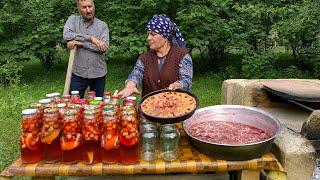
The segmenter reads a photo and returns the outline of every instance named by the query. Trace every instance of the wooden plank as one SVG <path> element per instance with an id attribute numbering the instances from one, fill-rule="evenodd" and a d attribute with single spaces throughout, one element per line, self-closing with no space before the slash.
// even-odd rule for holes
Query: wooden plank
<path id="1" fill-rule="evenodd" d="M 240 171 L 238 179 L 241 180 L 259 180 L 260 178 L 260 170 L 243 170 L 241 171 Z"/>
<path id="2" fill-rule="evenodd" d="M 70 53 L 68 65 L 66 77 L 64 89 L 64 93 L 63 93 L 64 95 L 69 94 L 70 85 L 71 79 L 72 71 L 74 60 L 75 55 L 77 46 L 74 47 L 74 48 L 70 50 Z"/>

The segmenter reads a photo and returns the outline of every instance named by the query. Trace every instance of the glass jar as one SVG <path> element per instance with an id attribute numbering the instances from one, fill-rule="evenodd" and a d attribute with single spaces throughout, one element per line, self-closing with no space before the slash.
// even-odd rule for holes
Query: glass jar
<path id="1" fill-rule="evenodd" d="M 89 102 L 93 100 L 94 100 L 94 99 L 96 96 L 96 92 L 94 91 L 89 91 L 87 94 L 87 101 Z"/>
<path id="2" fill-rule="evenodd" d="M 111 104 L 112 99 L 111 92 L 106 92 L 108 91 L 104 92 L 104 97 L 103 98 L 104 104 Z"/>
<path id="3" fill-rule="evenodd" d="M 120 96 L 116 94 L 111 96 L 112 98 L 111 104 L 115 107 L 116 114 L 118 117 L 119 119 L 121 116 L 121 109 Z"/>
<path id="4" fill-rule="evenodd" d="M 86 164 L 93 164 L 97 163 L 101 161 L 101 156 L 100 139 L 101 135 L 99 119 L 96 109 L 92 109 L 94 110 L 85 110 L 84 113 L 82 129 L 83 141 L 84 139 L 83 148 L 83 159 Z"/>
<path id="5" fill-rule="evenodd" d="M 140 147 L 141 147 L 140 152 L 140 158 L 145 161 L 152 161 L 156 160 L 158 152 L 158 133 L 157 126 L 154 124 L 150 124 L 141 124 L 140 127 L 141 140 Z"/>
<path id="6" fill-rule="evenodd" d="M 53 98 L 53 102 L 54 104 L 58 104 L 62 102 L 61 98 L 61 94 L 57 92 L 53 93 L 52 94 Z"/>
<path id="7" fill-rule="evenodd" d="M 123 104 L 124 106 L 128 106 L 135 107 L 136 105 L 136 97 L 133 96 L 129 96 L 124 99 Z"/>
<path id="8" fill-rule="evenodd" d="M 41 122 L 42 124 L 43 113 L 44 115 L 44 110 L 50 103 L 51 105 L 51 100 L 49 99 L 40 99 L 39 102 L 41 105 L 39 109 L 38 110 L 39 119 Z"/>
<path id="9" fill-rule="evenodd" d="M 74 101 L 78 99 L 80 99 L 79 91 L 71 91 L 71 98 L 70 96 L 71 100 L 70 98 L 71 102 L 72 103 L 76 103 Z"/>
<path id="10" fill-rule="evenodd" d="M 62 162 L 65 163 L 69 164 L 71 163 L 75 163 L 81 160 L 82 159 L 81 146 L 82 139 L 81 128 L 81 123 L 79 119 L 77 117 L 77 110 L 73 109 L 65 110 L 64 114 L 62 126 L 62 134 L 60 142 L 61 147 L 62 151 Z"/>
<path id="11" fill-rule="evenodd" d="M 33 163 L 41 161 L 43 157 L 43 151 L 42 144 L 40 138 L 41 127 L 39 121 L 37 117 L 37 110 L 35 109 L 26 109 L 22 111 L 22 134 L 20 137 L 20 141 L 21 159 L 23 163 Z"/>
<path id="12" fill-rule="evenodd" d="M 72 110 L 75 110 L 76 112 L 76 116 L 80 123 L 81 125 L 83 121 L 83 113 L 84 109 L 82 105 L 78 104 L 69 104 L 68 108 Z"/>
<path id="13" fill-rule="evenodd" d="M 123 106 L 121 110 L 121 123 L 120 123 L 123 129 L 124 128 L 129 128 L 133 127 L 137 129 L 138 129 L 139 123 L 139 121 L 137 117 L 137 113 L 134 108 L 126 106 Z"/>
<path id="14" fill-rule="evenodd" d="M 98 117 L 98 121 L 101 125 L 103 118 L 103 114 L 102 116 L 103 108 L 102 101 L 97 100 L 94 100 L 90 101 L 89 105 L 93 107 L 94 107 L 94 108 L 97 112 Z"/>
<path id="15" fill-rule="evenodd" d="M 54 94 L 52 93 L 48 93 L 47 95 L 46 93 L 46 98 L 51 100 L 52 103 L 54 100 Z"/>
<path id="16" fill-rule="evenodd" d="M 68 95 L 63 95 L 62 98 L 62 102 L 68 104 L 69 103 L 71 99 L 71 95 L 67 94 Z"/>
<path id="17" fill-rule="evenodd" d="M 61 128 L 60 125 L 59 114 L 58 109 L 54 108 L 48 108 L 44 110 L 43 124 L 41 134 L 41 141 L 43 144 L 44 157 L 43 158 L 45 163 L 52 163 L 56 162 L 60 160 L 61 153 L 60 138 L 60 132 Z"/>
<path id="18" fill-rule="evenodd" d="M 37 111 L 36 115 L 37 113 L 37 119 L 40 121 L 42 119 L 41 115 L 42 117 L 43 113 L 42 115 L 40 111 L 41 105 L 40 103 L 32 103 L 29 105 L 30 109 L 36 109 Z"/>
<path id="19" fill-rule="evenodd" d="M 102 146 L 102 159 L 103 163 L 108 163 L 108 164 L 120 162 L 119 145 L 119 141 L 118 134 L 119 126 L 113 106 L 108 105 L 104 108 L 103 117 L 104 117 L 102 127 L 101 148 Z"/>
<path id="20" fill-rule="evenodd" d="M 121 163 L 126 164 L 134 164 L 139 162 L 140 156 L 139 149 L 140 151 L 140 145 L 139 140 L 140 142 L 140 136 L 138 128 L 138 123 L 135 117 L 134 116 L 134 110 L 129 110 L 131 111 L 122 111 L 121 128 L 119 135 L 120 145 L 120 159 Z"/>
<path id="21" fill-rule="evenodd" d="M 63 118 L 63 113 L 66 109 L 66 104 L 64 103 L 59 103 L 58 105 L 57 103 L 58 113 L 59 111 L 59 116 L 58 117 L 60 118 L 58 118 L 61 123 Z"/>
<path id="22" fill-rule="evenodd" d="M 173 124 L 166 124 L 162 126 L 162 127 L 160 135 L 160 156 L 163 160 L 168 161 L 174 161 L 179 158 L 180 152 L 179 153 L 180 141 L 180 134 L 178 128 Z"/>

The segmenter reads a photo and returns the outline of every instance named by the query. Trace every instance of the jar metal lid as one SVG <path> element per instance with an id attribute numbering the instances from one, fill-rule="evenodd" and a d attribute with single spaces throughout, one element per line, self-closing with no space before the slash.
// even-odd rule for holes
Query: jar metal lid
<path id="1" fill-rule="evenodd" d="M 94 91 L 90 91 L 89 90 L 88 95 L 95 95 L 97 93 Z"/>
<path id="2" fill-rule="evenodd" d="M 88 103 L 91 105 L 100 105 L 101 101 L 97 100 L 93 100 Z"/>
<path id="3" fill-rule="evenodd" d="M 95 97 L 94 100 L 102 101 L 103 98 L 101 97 Z"/>
<path id="4" fill-rule="evenodd" d="M 50 98 L 54 97 L 53 93 L 48 93 L 50 94 L 46 94 L 47 99 L 48 98 Z"/>
<path id="5" fill-rule="evenodd" d="M 114 106 L 112 105 L 107 105 L 104 107 L 104 111 L 114 110 Z"/>
<path id="6" fill-rule="evenodd" d="M 61 94 L 57 92 L 51 94 L 54 96 L 60 96 Z"/>
<path id="7" fill-rule="evenodd" d="M 45 110 L 44 108 L 44 113 L 56 113 L 59 111 L 55 108 L 46 108 Z"/>
<path id="8" fill-rule="evenodd" d="M 111 97 L 114 99 L 119 99 L 121 97 L 117 94 L 113 94 Z"/>
<path id="9" fill-rule="evenodd" d="M 86 110 L 84 111 L 84 115 L 94 115 L 97 111 L 92 109 L 90 110 Z"/>
<path id="10" fill-rule="evenodd" d="M 63 114 L 67 116 L 70 115 L 74 115 L 78 112 L 74 109 L 69 109 L 63 112 Z"/>
<path id="11" fill-rule="evenodd" d="M 111 96 L 111 92 L 106 91 L 105 93 L 104 91 L 104 95 L 107 96 Z"/>
<path id="12" fill-rule="evenodd" d="M 40 99 L 39 102 L 41 104 L 47 104 L 51 102 L 51 100 L 49 99 Z"/>
<path id="13" fill-rule="evenodd" d="M 79 93 L 79 91 L 71 91 L 71 95 L 78 95 Z"/>
<path id="14" fill-rule="evenodd" d="M 66 104 L 64 103 L 61 103 L 57 104 L 58 109 L 59 108 L 63 108 L 66 107 Z"/>
<path id="15" fill-rule="evenodd" d="M 35 109 L 24 109 L 26 110 L 22 110 L 22 115 L 29 115 L 34 114 L 38 111 Z"/>
<path id="16" fill-rule="evenodd" d="M 131 100 L 135 101 L 136 99 L 136 97 L 134 96 L 130 96 L 126 97 L 127 100 Z"/>
<path id="17" fill-rule="evenodd" d="M 41 104 L 39 103 L 32 103 L 28 106 L 30 106 L 30 108 L 35 109 L 37 109 L 41 107 Z"/>
<path id="18" fill-rule="evenodd" d="M 68 99 L 66 98 L 70 98 L 72 96 L 68 94 L 67 95 L 63 95 L 62 97 Z"/>
<path id="19" fill-rule="evenodd" d="M 75 102 L 77 104 L 85 104 L 86 100 L 84 99 L 76 99 Z"/>
<path id="20" fill-rule="evenodd" d="M 115 116 L 116 114 L 117 113 L 113 110 L 107 110 L 109 111 L 104 111 L 103 114 L 105 116 Z"/>
<path id="21" fill-rule="evenodd" d="M 81 105 L 79 104 L 69 104 L 68 108 L 69 107 L 71 109 L 76 109 L 81 108 Z"/>

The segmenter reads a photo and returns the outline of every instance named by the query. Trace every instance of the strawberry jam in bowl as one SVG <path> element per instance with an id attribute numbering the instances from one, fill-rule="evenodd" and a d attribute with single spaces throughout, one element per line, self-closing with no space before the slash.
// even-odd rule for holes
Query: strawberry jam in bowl
<path id="1" fill-rule="evenodd" d="M 237 105 L 219 105 L 198 109 L 193 116 L 183 122 L 183 127 L 187 137 L 193 147 L 200 152 L 217 159 L 230 160 L 247 160 L 260 157 L 265 153 L 270 150 L 275 138 L 279 133 L 281 128 L 281 125 L 278 120 L 266 112 L 257 108 Z"/>

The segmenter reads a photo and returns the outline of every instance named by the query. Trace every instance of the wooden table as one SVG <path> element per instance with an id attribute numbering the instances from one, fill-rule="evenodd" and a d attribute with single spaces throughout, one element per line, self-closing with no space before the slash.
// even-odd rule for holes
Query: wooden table
<path id="1" fill-rule="evenodd" d="M 227 173 L 231 171 L 239 171 L 238 179 L 254 180 L 259 179 L 261 169 L 262 170 L 284 172 L 283 168 L 273 154 L 267 153 L 259 158 L 246 161 L 233 161 L 219 160 L 212 158 L 200 153 L 189 145 L 183 131 L 181 129 L 181 140 L 180 159 L 172 162 L 166 162 L 160 159 L 153 162 L 147 162 L 141 161 L 137 164 L 132 165 L 112 164 L 111 165 L 100 163 L 92 165 L 86 165 L 82 162 L 75 164 L 68 165 L 59 163 L 47 164 L 42 163 L 24 164 L 23 165 L 20 158 L 15 161 L 1 173 L 1 178 L 9 178 L 15 176 L 32 176 L 33 178 L 42 177 L 67 176 L 83 176 L 94 175 L 96 176 L 121 174 L 125 175 L 154 174 L 175 174 L 179 173 L 184 174 L 215 173 Z"/>

